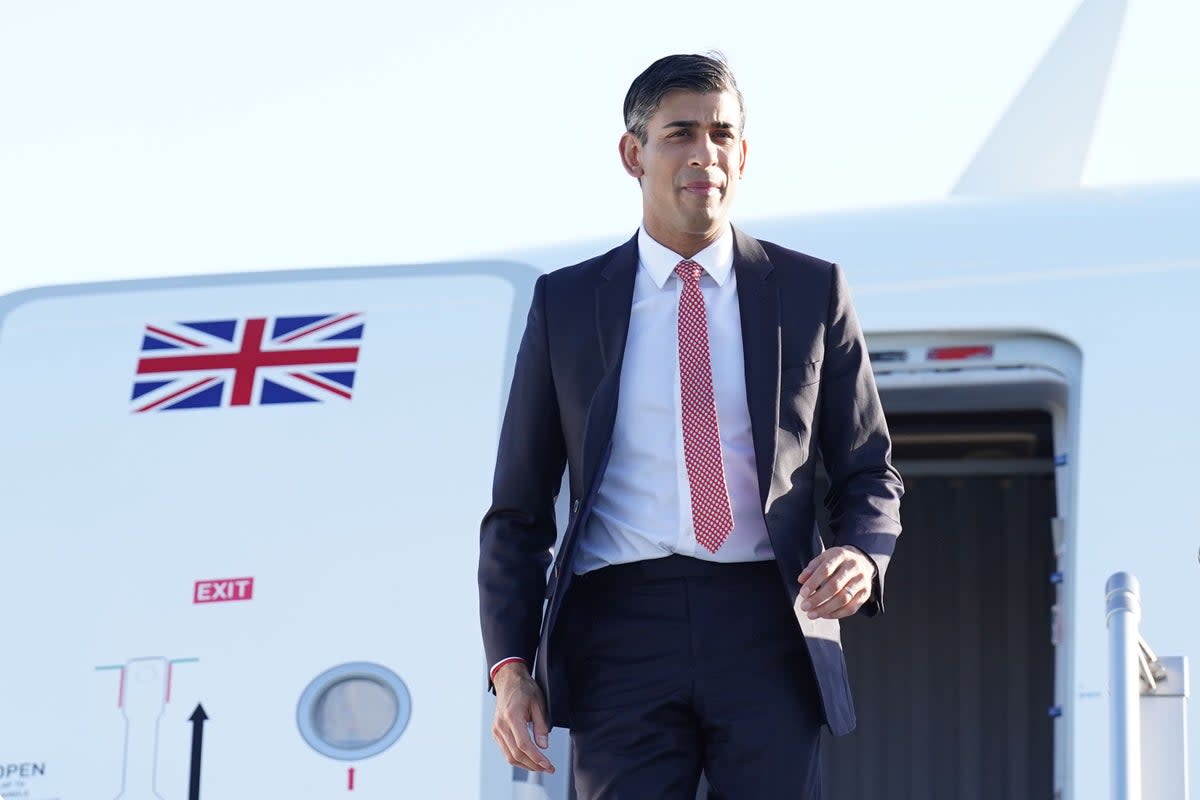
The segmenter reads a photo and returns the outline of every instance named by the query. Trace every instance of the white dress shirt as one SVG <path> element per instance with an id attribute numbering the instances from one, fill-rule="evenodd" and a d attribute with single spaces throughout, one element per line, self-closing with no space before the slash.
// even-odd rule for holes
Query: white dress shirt
<path id="1" fill-rule="evenodd" d="M 666 248 L 641 229 L 638 235 L 639 256 L 613 432 L 611 456 L 575 554 L 574 572 L 583 573 L 606 566 L 679 554 L 719 562 L 765 561 L 774 557 L 762 513 L 746 392 L 740 316 L 733 262 L 733 234 L 729 226 L 715 242 L 691 258 L 705 269 L 700 281 L 707 319 L 713 383 L 724 468 L 734 525 L 732 532 L 716 553 L 709 553 L 695 538 L 682 431 L 678 337 L 678 309 L 684 282 L 673 271 L 683 257 Z"/>

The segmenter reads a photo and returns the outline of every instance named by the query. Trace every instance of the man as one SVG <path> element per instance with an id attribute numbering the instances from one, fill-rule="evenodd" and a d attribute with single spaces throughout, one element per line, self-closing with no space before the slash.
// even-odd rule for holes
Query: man
<path id="1" fill-rule="evenodd" d="M 551 724 L 570 727 L 577 794 L 581 798 L 693 798 L 701 771 L 723 798 L 819 798 L 819 726 L 841 735 L 855 726 L 837 620 L 882 611 L 884 576 L 899 532 L 900 477 L 890 464 L 890 442 L 862 335 L 838 267 L 755 239 L 731 228 L 728 215 L 748 159 L 742 97 L 723 59 L 679 54 L 656 61 L 632 83 L 627 96 L 620 159 L 643 193 L 643 224 L 633 239 L 608 253 L 537 279 L 500 437 L 491 508 L 482 521 L 479 574 L 482 629 L 497 705 L 493 733 L 511 764 L 535 771 L 555 770 L 543 753 Z M 814 523 L 813 479 L 818 454 L 830 476 L 831 547 L 824 549 Z M 556 532 L 554 505 L 565 463 L 570 469 L 571 517 L 547 581 Z"/>

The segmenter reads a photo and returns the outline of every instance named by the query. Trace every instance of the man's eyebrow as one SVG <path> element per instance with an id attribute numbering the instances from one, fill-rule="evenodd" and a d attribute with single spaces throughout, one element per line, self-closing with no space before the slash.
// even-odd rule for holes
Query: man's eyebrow
<path id="1" fill-rule="evenodd" d="M 695 120 L 676 120 L 665 124 L 663 128 L 696 128 L 701 127 L 701 123 Z M 723 129 L 732 129 L 735 127 L 733 123 L 721 121 L 718 121 L 711 124 L 712 127 Z"/>

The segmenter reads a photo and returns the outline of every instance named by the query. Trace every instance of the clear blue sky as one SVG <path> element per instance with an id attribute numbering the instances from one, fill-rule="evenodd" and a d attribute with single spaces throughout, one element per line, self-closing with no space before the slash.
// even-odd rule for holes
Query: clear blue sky
<path id="1" fill-rule="evenodd" d="M 748 102 L 751 157 L 737 212 L 738 219 L 935 200 L 947 191 L 1076 6 L 1077 0 L 772 2 L 661 4 L 306 2 L 215 0 L 202 4 L 136 0 L 11 0 L 0 7 L 0 293 L 39 284 L 286 267 L 416 262 L 631 231 L 639 220 L 638 192 L 616 162 L 621 100 L 630 80 L 655 57 L 671 52 L 722 48 L 731 61 Z M 1200 47 L 1200 4 L 1192 0 L 1131 0 L 1083 183 L 1101 185 L 1200 178 Z"/>

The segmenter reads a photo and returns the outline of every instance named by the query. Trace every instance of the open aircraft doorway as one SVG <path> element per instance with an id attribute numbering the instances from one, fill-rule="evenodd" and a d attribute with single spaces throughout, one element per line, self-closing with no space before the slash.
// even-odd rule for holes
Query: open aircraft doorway
<path id="1" fill-rule="evenodd" d="M 869 337 L 873 361 L 893 440 L 893 458 L 907 485 L 902 508 L 904 531 L 888 574 L 885 615 L 875 619 L 853 619 L 843 626 L 843 640 L 860 723 L 852 735 L 825 741 L 824 782 L 830 800 L 969 798 L 976 800 L 1011 800 L 1052 796 L 1061 787 L 1064 752 L 1061 729 L 1064 658 L 1061 643 L 1063 551 L 1059 519 L 1069 505 L 1073 386 L 1078 386 L 1079 352 L 1065 341 L 1036 334 L 943 334 Z"/>

